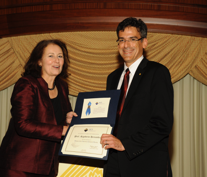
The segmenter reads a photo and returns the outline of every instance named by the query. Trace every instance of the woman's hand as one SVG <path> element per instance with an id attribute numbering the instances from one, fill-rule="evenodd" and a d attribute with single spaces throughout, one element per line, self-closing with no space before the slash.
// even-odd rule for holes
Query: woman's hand
<path id="1" fill-rule="evenodd" d="M 62 136 L 66 136 L 65 135 L 69 127 L 70 122 L 71 124 L 72 118 L 73 116 L 77 117 L 78 116 L 75 112 L 71 111 L 72 112 L 68 112 L 66 115 L 66 122 L 68 125 L 67 126 L 63 126 L 63 129 Z"/>
<path id="2" fill-rule="evenodd" d="M 63 126 L 62 136 L 66 136 L 65 135 L 68 129 L 69 125 L 65 126 Z"/>
<path id="3" fill-rule="evenodd" d="M 78 116 L 75 112 L 71 111 L 72 112 L 68 112 L 66 115 L 66 123 L 69 124 L 71 123 L 72 119 L 73 116 L 77 117 Z"/>

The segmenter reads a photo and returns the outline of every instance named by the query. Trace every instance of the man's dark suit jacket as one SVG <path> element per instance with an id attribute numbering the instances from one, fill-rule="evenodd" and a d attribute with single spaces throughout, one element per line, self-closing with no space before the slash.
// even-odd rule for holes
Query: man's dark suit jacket
<path id="1" fill-rule="evenodd" d="M 11 110 L 12 118 L 10 122 L 8 130 L 2 142 L 0 149 L 0 168 L 4 168 L 9 169 L 45 175 L 49 173 L 52 167 L 52 165 L 56 164 L 56 169 L 58 164 L 57 161 L 58 159 L 57 148 L 59 148 L 60 143 L 63 129 L 63 125 L 57 125 L 54 111 L 53 106 L 48 93 L 48 86 L 46 82 L 41 78 L 35 78 L 30 76 L 26 76 L 19 79 L 15 86 L 11 99 L 12 108 Z M 56 84 L 61 102 L 62 109 L 63 115 L 62 120 L 64 121 L 63 124 L 65 124 L 66 114 L 67 112 L 71 111 L 71 106 L 69 102 L 68 95 L 68 87 L 66 83 L 59 79 L 56 79 Z"/>
<path id="2" fill-rule="evenodd" d="M 171 177 L 172 175 L 168 150 L 168 138 L 172 128 L 173 122 L 173 90 L 170 73 L 166 67 L 158 63 L 149 61 L 145 57 L 137 68 L 137 69 L 126 97 L 122 113 L 118 125 L 117 139 L 120 139 L 125 148 L 125 151 L 118 151 L 118 161 L 120 172 L 123 177 L 133 177 L 137 176 L 144 177 Z M 116 70 L 109 75 L 107 81 L 107 89 L 109 90 L 116 89 L 121 75 L 124 68 L 123 67 Z"/>

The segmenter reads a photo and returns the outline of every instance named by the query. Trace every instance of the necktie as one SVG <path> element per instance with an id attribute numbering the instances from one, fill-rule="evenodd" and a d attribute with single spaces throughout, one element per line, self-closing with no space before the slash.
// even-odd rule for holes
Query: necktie
<path id="1" fill-rule="evenodd" d="M 126 72 L 124 76 L 123 84 L 121 90 L 120 100 L 118 110 L 117 112 L 119 118 L 122 112 L 125 100 L 127 89 L 128 88 L 129 76 L 130 72 L 128 68 L 127 67 Z"/>
<path id="2" fill-rule="evenodd" d="M 128 68 L 127 68 L 125 72 L 126 72 L 124 76 L 123 82 L 122 84 L 120 97 L 119 102 L 117 113 L 116 123 L 114 129 L 114 133 L 112 134 L 116 135 L 117 131 L 117 125 L 122 112 L 125 100 L 127 89 L 128 88 L 129 76 L 130 72 Z"/>

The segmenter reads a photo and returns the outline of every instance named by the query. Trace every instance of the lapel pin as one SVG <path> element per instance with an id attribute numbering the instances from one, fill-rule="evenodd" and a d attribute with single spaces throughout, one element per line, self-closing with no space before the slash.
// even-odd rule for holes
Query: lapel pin
<path id="1" fill-rule="evenodd" d="M 141 73 L 138 74 L 141 75 Z"/>

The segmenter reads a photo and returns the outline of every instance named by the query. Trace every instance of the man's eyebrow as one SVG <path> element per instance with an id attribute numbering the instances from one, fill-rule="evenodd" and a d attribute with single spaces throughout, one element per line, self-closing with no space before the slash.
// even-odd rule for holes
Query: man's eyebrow
<path id="1" fill-rule="evenodd" d="M 132 36 L 128 38 L 137 38 L 137 39 L 139 38 L 135 36 Z M 123 37 L 119 37 L 119 39 L 126 39 Z"/>

